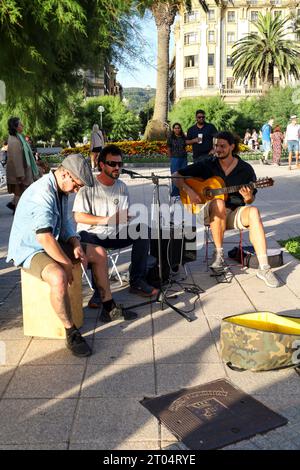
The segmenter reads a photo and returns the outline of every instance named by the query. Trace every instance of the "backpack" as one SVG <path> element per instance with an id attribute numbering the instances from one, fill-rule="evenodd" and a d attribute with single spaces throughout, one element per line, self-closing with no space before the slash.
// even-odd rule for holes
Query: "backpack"
<path id="1" fill-rule="evenodd" d="M 245 267 L 246 266 L 249 268 L 258 269 L 259 263 L 253 247 L 254 246 L 244 246 L 242 250 L 243 251 L 242 255 Z M 268 249 L 267 252 L 268 258 L 268 262 L 271 268 L 282 266 L 284 264 L 283 259 L 283 251 L 280 249 Z M 233 259 L 239 262 L 241 261 L 240 247 L 234 247 L 232 250 L 228 251 L 228 256 Z"/>

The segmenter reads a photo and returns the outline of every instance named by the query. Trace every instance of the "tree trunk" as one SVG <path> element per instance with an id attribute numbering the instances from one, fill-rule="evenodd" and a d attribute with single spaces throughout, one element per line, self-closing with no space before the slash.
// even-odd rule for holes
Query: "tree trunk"
<path id="1" fill-rule="evenodd" d="M 154 113 L 153 118 L 147 124 L 144 136 L 145 140 L 165 140 L 167 135 L 168 129 L 167 117 L 168 113 L 168 101 L 169 79 L 169 52 L 170 30 L 175 18 L 177 10 L 176 6 L 172 5 L 168 2 L 155 2 L 152 8 L 152 12 L 157 26 L 158 41 L 157 62 L 157 80 Z"/>
<path id="2" fill-rule="evenodd" d="M 274 64 L 269 64 L 268 70 L 266 72 L 265 76 L 263 77 L 262 84 L 262 94 L 265 95 L 274 85 Z"/>

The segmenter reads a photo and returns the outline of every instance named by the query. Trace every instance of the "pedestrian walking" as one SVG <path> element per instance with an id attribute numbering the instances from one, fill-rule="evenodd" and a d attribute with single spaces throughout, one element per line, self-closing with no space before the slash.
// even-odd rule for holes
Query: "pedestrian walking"
<path id="1" fill-rule="evenodd" d="M 297 116 L 293 114 L 290 118 L 290 124 L 288 124 L 285 135 L 285 144 L 288 149 L 288 169 L 291 170 L 292 168 L 292 159 L 293 153 L 295 154 L 296 164 L 296 168 L 300 168 L 299 161 L 299 144 L 300 130 L 300 126 L 297 122 Z"/>
<path id="2" fill-rule="evenodd" d="M 8 129 L 9 133 L 7 153 L 7 163 L 6 167 L 7 183 L 7 189 L 9 194 L 14 194 L 13 200 L 7 204 L 7 207 L 14 212 L 17 206 L 20 197 L 30 184 L 39 177 L 39 172 L 30 146 L 22 134 L 23 129 L 23 125 L 19 117 L 13 117 L 8 120 Z"/>
<path id="3" fill-rule="evenodd" d="M 97 167 L 99 154 L 104 146 L 104 137 L 102 132 L 99 128 L 98 124 L 94 124 L 92 129 L 90 146 L 91 154 L 91 165 L 93 172 Z"/>
<path id="4" fill-rule="evenodd" d="M 274 131 L 271 135 L 271 139 L 273 156 L 273 164 L 277 165 L 278 166 L 280 165 L 281 155 L 282 155 L 282 151 L 284 136 L 281 130 L 280 126 L 276 125 L 278 126 L 275 126 Z"/>

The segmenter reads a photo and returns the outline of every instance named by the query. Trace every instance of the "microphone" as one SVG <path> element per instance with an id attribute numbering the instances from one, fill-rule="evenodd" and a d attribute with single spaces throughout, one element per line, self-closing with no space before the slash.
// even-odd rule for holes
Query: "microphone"
<path id="1" fill-rule="evenodd" d="M 130 176 L 131 178 L 135 175 L 140 176 L 140 174 L 130 170 L 128 170 L 124 168 L 122 168 L 121 172 L 122 174 L 126 174 Z"/>

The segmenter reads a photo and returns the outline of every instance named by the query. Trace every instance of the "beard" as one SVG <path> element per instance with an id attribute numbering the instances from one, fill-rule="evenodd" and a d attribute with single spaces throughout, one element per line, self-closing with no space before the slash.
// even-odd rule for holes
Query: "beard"
<path id="1" fill-rule="evenodd" d="M 231 154 L 229 151 L 226 155 L 221 156 L 217 155 L 217 158 L 220 160 L 224 160 L 228 158 Z"/>
<path id="2" fill-rule="evenodd" d="M 118 179 L 120 175 L 119 172 L 114 172 L 112 171 L 110 172 L 105 169 L 104 168 L 104 173 L 109 177 L 115 180 L 117 180 Z"/>

